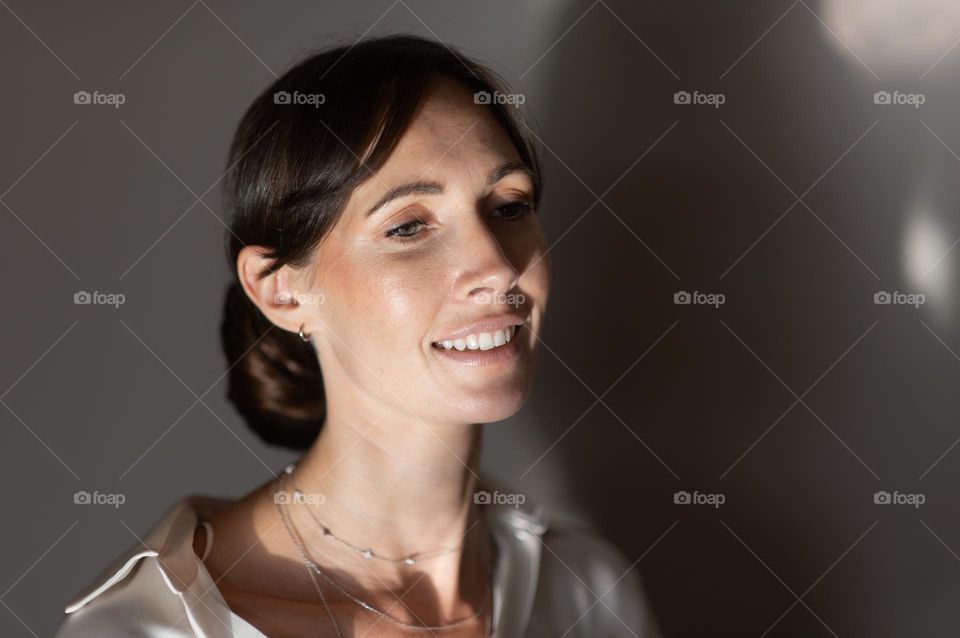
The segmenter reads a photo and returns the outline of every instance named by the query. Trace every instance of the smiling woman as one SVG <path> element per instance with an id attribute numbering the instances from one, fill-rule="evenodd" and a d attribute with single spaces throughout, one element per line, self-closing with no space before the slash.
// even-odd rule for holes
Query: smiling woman
<path id="1" fill-rule="evenodd" d="M 528 129 L 504 85 L 491 72 L 441 43 L 399 35 L 317 53 L 298 64 L 259 96 L 240 122 L 229 157 L 227 204 L 232 214 L 228 258 L 237 278 L 226 295 L 221 339 L 230 365 L 230 399 L 256 433 L 269 443 L 305 451 L 300 460 L 238 500 L 192 495 L 175 504 L 137 547 L 123 555 L 72 602 L 58 636 L 380 636 L 422 634 L 453 636 L 657 636 L 636 571 L 612 545 L 585 529 L 550 522 L 525 496 L 498 484 L 480 470 L 482 426 L 515 415 L 529 394 L 548 295 L 550 268 L 539 212 L 542 168 Z"/>

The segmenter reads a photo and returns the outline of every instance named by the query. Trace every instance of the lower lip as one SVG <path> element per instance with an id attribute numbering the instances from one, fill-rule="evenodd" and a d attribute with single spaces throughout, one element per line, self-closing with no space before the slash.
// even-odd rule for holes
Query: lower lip
<path id="1" fill-rule="evenodd" d="M 429 346 L 440 355 L 462 364 L 473 366 L 480 366 L 493 365 L 511 360 L 518 356 L 521 350 L 520 345 L 520 338 L 525 332 L 525 326 L 517 324 L 514 336 L 504 345 L 487 350 L 471 350 L 467 349 L 460 351 L 455 348 L 448 350 L 433 345 Z"/>

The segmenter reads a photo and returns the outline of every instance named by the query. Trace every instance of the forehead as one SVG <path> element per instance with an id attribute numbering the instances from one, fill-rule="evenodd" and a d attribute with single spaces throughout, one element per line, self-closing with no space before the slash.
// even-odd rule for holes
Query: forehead
<path id="1" fill-rule="evenodd" d="M 519 160 L 520 156 L 509 136 L 489 107 L 475 103 L 473 91 L 458 81 L 440 77 L 428 86 L 418 111 L 393 153 L 378 173 L 376 178 L 363 184 L 368 192 L 381 190 L 398 180 L 421 179 L 441 179 L 449 175 L 486 182 L 487 176 L 492 169 L 510 160 Z"/>

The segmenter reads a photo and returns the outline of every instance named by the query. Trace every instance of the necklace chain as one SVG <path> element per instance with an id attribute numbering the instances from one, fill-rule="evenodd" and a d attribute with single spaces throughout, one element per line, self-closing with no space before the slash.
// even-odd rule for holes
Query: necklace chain
<path id="1" fill-rule="evenodd" d="M 450 553 L 462 547 L 462 543 L 452 547 L 429 552 L 411 554 L 401 558 L 391 558 L 380 555 L 371 548 L 359 547 L 339 537 L 325 524 L 318 518 L 312 508 L 307 508 L 309 514 L 320 528 L 324 536 L 338 542 L 366 559 L 376 559 L 393 564 L 402 564 L 408 566 L 412 566 L 420 562 Z M 304 493 L 298 486 L 294 477 L 294 472 L 297 464 L 290 464 L 284 470 L 292 487 L 291 494 L 295 502 L 298 500 L 303 501 Z"/>
<path id="2" fill-rule="evenodd" d="M 352 595 L 321 569 L 311 557 L 289 514 L 280 499 L 274 498 L 275 503 L 288 534 L 299 552 L 326 611 L 330 617 L 339 638 L 343 636 L 341 629 L 314 574 L 318 574 L 342 594 L 360 607 L 402 628 L 426 631 L 448 630 L 462 625 L 475 619 L 490 608 L 491 613 L 485 616 L 485 635 L 490 635 L 490 618 L 492 614 L 490 603 L 492 599 L 494 554 L 490 554 L 491 558 L 487 571 L 489 586 L 480 609 L 472 615 L 449 623 L 438 625 L 427 625 L 415 623 L 408 623 L 397 618 Z M 293 480 L 288 471 L 278 479 L 278 489 L 275 495 L 282 491 L 284 479 Z"/>
<path id="3" fill-rule="evenodd" d="M 341 629 L 314 574 L 311 568 L 309 557 L 300 542 L 298 536 L 291 527 L 292 523 L 287 521 L 287 514 L 279 503 L 276 504 L 280 510 L 280 514 L 288 533 L 296 546 L 307 569 L 310 578 L 335 629 L 338 638 L 344 638 Z"/>

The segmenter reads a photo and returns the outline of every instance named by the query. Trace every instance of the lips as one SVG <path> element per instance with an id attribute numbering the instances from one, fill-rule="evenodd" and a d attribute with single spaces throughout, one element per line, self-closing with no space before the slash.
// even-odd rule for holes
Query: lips
<path id="1" fill-rule="evenodd" d="M 459 351 L 454 344 L 450 349 L 445 349 L 443 341 L 432 344 L 432 350 L 442 359 L 452 362 L 457 365 L 472 367 L 493 367 L 505 365 L 516 360 L 524 354 L 526 340 L 524 332 L 526 325 L 516 325 L 502 330 L 504 344 L 496 346 L 496 330 L 493 334 L 494 346 L 485 350 L 481 346 L 481 337 L 477 335 L 476 350 L 466 346 L 467 337 L 462 337 L 464 349 Z M 513 329 L 514 333 L 509 341 L 506 341 L 506 334 Z M 483 346 L 489 345 L 485 337 Z"/>
<path id="2" fill-rule="evenodd" d="M 472 335 L 479 344 L 480 336 L 485 333 L 495 341 L 497 330 L 503 331 L 506 338 L 506 331 L 523 325 L 526 321 L 523 316 L 515 314 L 504 314 L 493 317 L 488 317 L 472 323 L 455 327 L 444 333 L 442 337 L 432 343 L 437 344 L 442 344 L 446 341 L 455 342 L 459 339 L 467 339 Z"/>

